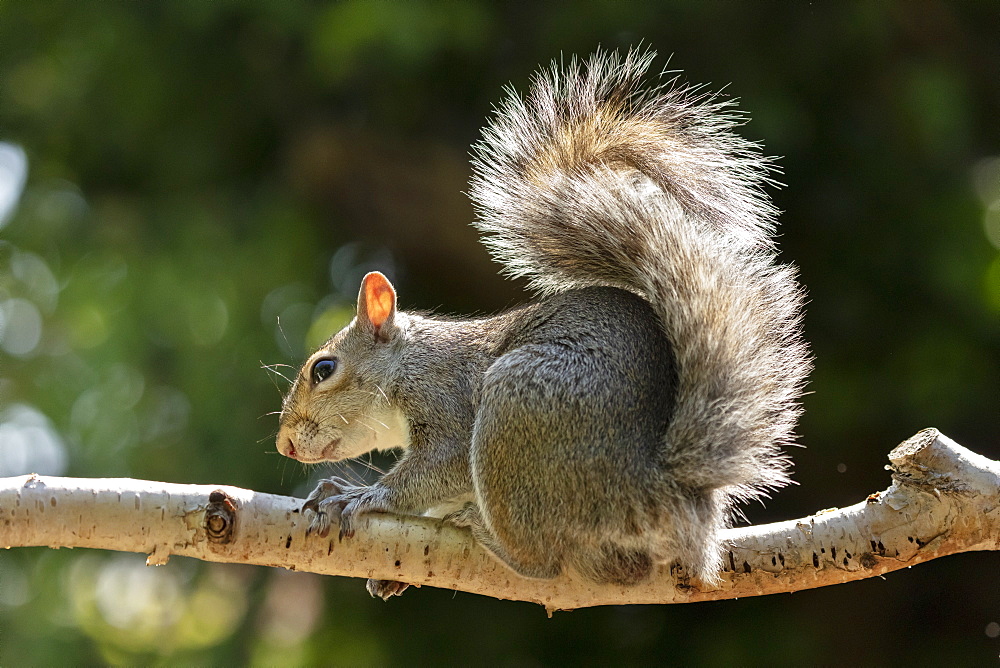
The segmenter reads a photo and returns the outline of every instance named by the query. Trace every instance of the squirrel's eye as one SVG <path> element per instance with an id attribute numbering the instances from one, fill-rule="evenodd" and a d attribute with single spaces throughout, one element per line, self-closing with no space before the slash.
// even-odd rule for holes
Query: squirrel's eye
<path id="1" fill-rule="evenodd" d="M 311 370 L 311 379 L 314 384 L 318 384 L 332 375 L 336 369 L 337 361 L 335 358 L 325 358 L 315 362 Z"/>

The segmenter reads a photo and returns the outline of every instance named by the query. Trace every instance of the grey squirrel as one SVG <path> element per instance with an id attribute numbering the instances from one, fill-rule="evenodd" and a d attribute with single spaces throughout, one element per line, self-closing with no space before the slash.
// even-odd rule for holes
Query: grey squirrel
<path id="1" fill-rule="evenodd" d="M 591 581 L 628 585 L 647 579 L 657 563 L 675 563 L 706 582 L 715 580 L 722 564 L 718 532 L 733 520 L 735 503 L 757 498 L 787 483 L 788 459 L 780 447 L 789 444 L 810 359 L 800 333 L 802 295 L 792 268 L 776 263 L 772 239 L 775 211 L 763 191 L 770 166 L 757 147 L 731 131 L 739 121 L 729 103 L 673 80 L 653 88 L 643 85 L 654 52 L 626 54 L 604 52 L 538 73 L 526 100 L 511 91 L 476 147 L 470 193 L 486 245 L 510 276 L 527 276 L 540 299 L 493 317 L 463 320 L 416 315 L 397 310 L 395 289 L 383 275 L 372 272 L 363 279 L 354 320 L 305 361 L 282 405 L 277 449 L 304 463 L 352 458 L 374 449 L 406 448 L 398 463 L 372 486 L 358 486 L 336 477 L 323 480 L 304 505 L 311 513 L 311 531 L 325 536 L 338 521 L 341 536 L 351 536 L 359 513 L 434 514 L 471 529 L 477 541 L 521 576 L 550 579 L 569 567 Z M 370 580 L 369 591 L 385 598 L 406 587 L 400 583 Z"/>

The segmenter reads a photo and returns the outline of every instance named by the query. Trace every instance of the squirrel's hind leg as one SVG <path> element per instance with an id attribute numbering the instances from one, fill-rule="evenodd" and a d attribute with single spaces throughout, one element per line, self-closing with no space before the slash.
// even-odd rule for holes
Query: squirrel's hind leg
<path id="1" fill-rule="evenodd" d="M 571 553 L 570 557 L 573 567 L 588 579 L 595 582 L 626 586 L 633 585 L 646 579 L 651 575 L 654 567 L 654 560 L 649 551 L 641 548 L 632 548 L 611 543 L 604 543 L 592 551 L 580 549 Z"/>
<path id="2" fill-rule="evenodd" d="M 574 568 L 590 581 L 626 586 L 635 584 L 649 577 L 654 567 L 654 561 L 648 550 L 609 543 L 605 543 L 592 550 L 579 549 L 571 552 L 569 558 Z M 444 517 L 444 520 L 460 527 L 469 528 L 478 542 L 502 562 L 519 574 L 525 577 L 548 579 L 556 577 L 562 570 L 559 562 L 520 563 L 512 557 L 486 526 L 478 506 L 468 502 L 463 508 Z"/>
<path id="3" fill-rule="evenodd" d="M 444 520 L 460 527 L 469 528 L 473 534 L 474 538 L 496 558 L 523 577 L 546 579 L 550 579 L 559 575 L 562 569 L 560 563 L 549 554 L 543 555 L 538 555 L 533 559 L 516 559 L 509 552 L 488 529 L 478 506 L 470 502 L 460 509 L 444 517 Z"/>

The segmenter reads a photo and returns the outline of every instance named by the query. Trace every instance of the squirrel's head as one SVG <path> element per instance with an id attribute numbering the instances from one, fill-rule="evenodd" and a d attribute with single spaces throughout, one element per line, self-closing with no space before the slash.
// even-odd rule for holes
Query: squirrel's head
<path id="1" fill-rule="evenodd" d="M 342 460 L 360 455 L 371 450 L 404 447 L 408 444 L 408 432 L 403 415 L 391 406 L 383 387 L 384 381 L 394 368 L 393 355 L 404 336 L 396 306 L 396 292 L 382 273 L 372 272 L 364 276 L 358 299 L 356 316 L 353 321 L 310 356 L 303 365 L 283 402 L 276 447 L 281 454 L 305 463 Z"/>

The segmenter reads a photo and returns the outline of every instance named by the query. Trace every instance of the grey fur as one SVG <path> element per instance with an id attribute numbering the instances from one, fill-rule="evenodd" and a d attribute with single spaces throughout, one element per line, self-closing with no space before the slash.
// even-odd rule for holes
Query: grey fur
<path id="1" fill-rule="evenodd" d="M 512 568 L 529 577 L 552 577 L 568 565 L 593 580 L 629 584 L 645 578 L 655 562 L 677 562 L 702 579 L 714 580 L 721 564 L 717 533 L 731 521 L 736 502 L 756 498 L 787 483 L 788 458 L 780 449 L 790 442 L 809 360 L 799 332 L 802 296 L 792 268 L 776 264 L 771 237 L 775 213 L 763 192 L 769 166 L 756 147 L 731 131 L 736 120 L 726 103 L 673 82 L 655 89 L 641 85 L 654 54 L 597 53 L 581 66 L 576 60 L 538 75 L 526 101 L 511 92 L 477 146 L 471 191 L 486 245 L 512 276 L 528 276 L 541 301 L 491 318 L 454 322 L 395 311 L 381 327 L 371 324 L 361 292 L 358 317 L 305 364 L 283 405 L 279 450 L 304 461 L 355 456 L 358 449 L 408 444 L 405 456 L 376 486 L 358 488 L 336 478 L 324 482 L 308 499 L 316 531 L 324 534 L 338 518 L 342 534 L 351 535 L 355 513 L 371 511 L 423 512 L 468 504 L 447 517 L 471 528 L 478 540 Z M 315 360 L 337 357 L 338 371 L 317 384 L 308 375 Z M 396 434 L 393 419 L 405 427 L 409 443 L 384 443 L 385 434 Z M 377 417 L 384 428 L 365 423 Z"/>

